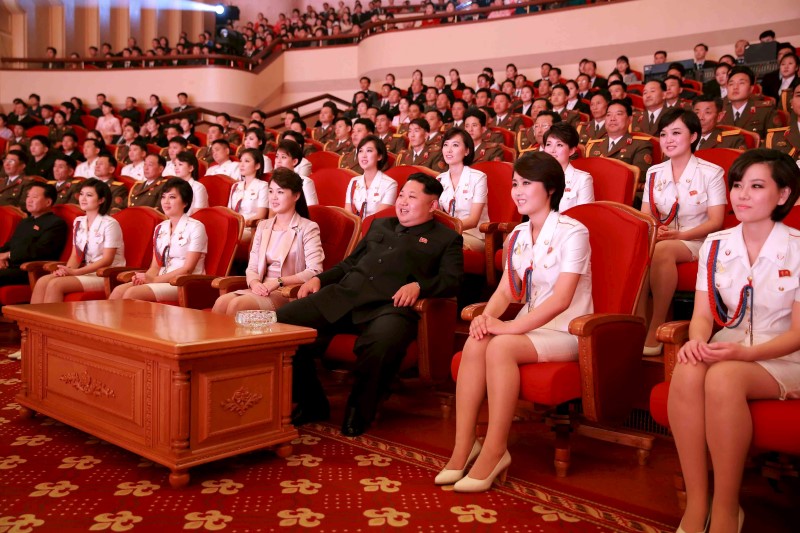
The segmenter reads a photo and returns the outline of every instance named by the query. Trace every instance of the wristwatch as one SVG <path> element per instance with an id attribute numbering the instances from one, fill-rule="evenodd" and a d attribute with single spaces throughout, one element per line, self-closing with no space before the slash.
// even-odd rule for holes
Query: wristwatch
<path id="1" fill-rule="evenodd" d="M 284 287 L 284 283 L 282 279 L 282 277 L 278 277 L 277 279 L 279 286 L 279 288 L 283 288 Z"/>

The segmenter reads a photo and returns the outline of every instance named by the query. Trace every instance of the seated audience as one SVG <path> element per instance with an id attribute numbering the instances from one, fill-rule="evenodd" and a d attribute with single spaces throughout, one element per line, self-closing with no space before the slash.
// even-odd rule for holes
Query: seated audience
<path id="1" fill-rule="evenodd" d="M 659 118 L 666 109 L 665 98 L 666 85 L 664 81 L 660 80 L 650 80 L 644 86 L 642 97 L 645 107 L 644 111 L 637 111 L 634 116 L 631 126 L 631 131 L 636 132 L 641 132 L 650 135 L 655 135 L 658 129 Z"/>
<path id="2" fill-rule="evenodd" d="M 191 205 L 186 207 L 190 216 L 195 212 L 203 208 L 209 207 L 207 190 L 203 184 L 197 181 L 199 173 L 199 164 L 196 157 L 192 153 L 187 151 L 183 151 L 176 156 L 175 169 L 176 175 L 174 176 L 188 182 L 193 192 Z"/>
<path id="3" fill-rule="evenodd" d="M 396 155 L 405 147 L 405 141 L 403 136 L 399 134 L 393 134 L 391 130 L 391 119 L 389 114 L 386 110 L 381 110 L 376 113 L 375 128 L 375 135 L 385 144 L 388 151 Z"/>
<path id="4" fill-rule="evenodd" d="M 102 152 L 96 159 L 94 173 L 94 177 L 108 185 L 111 191 L 111 209 L 122 209 L 127 207 L 128 190 L 125 185 L 121 182 L 114 180 L 114 172 L 117 165 L 116 159 L 107 152 Z M 77 203 L 75 194 L 70 203 Z"/>
<path id="5" fill-rule="evenodd" d="M 96 177 L 96 172 L 95 167 L 100 153 L 103 146 L 100 141 L 88 137 L 84 140 L 82 152 L 85 160 L 78 165 L 74 174 L 77 177 L 85 178 Z"/>
<path id="6" fill-rule="evenodd" d="M 368 135 L 374 135 L 375 131 L 375 125 L 372 120 L 365 118 L 360 118 L 354 121 L 351 129 L 350 138 L 352 149 L 342 154 L 339 159 L 338 168 L 345 168 L 353 171 L 358 174 L 362 174 L 363 170 L 359 165 L 357 152 L 356 148 L 362 139 Z"/>
<path id="7" fill-rule="evenodd" d="M 662 346 L 655 337 L 659 326 L 664 322 L 678 282 L 678 264 L 696 260 L 702 242 L 708 234 L 718 230 L 722 227 L 727 203 L 723 168 L 695 157 L 694 153 L 701 130 L 699 119 L 692 112 L 677 108 L 665 112 L 659 122 L 658 132 L 663 153 L 669 160 L 651 167 L 647 173 L 644 195 L 641 208 L 642 212 L 653 215 L 658 223 L 657 243 L 653 255 L 648 283 L 652 299 L 652 311 L 644 351 L 645 355 L 653 356 L 661 353 Z M 639 314 L 646 317 L 647 301 L 647 291 L 643 291 Z"/>
<path id="8" fill-rule="evenodd" d="M 269 183 L 269 204 L 274 216 L 259 223 L 254 234 L 246 273 L 248 289 L 236 291 L 219 297 L 213 306 L 213 312 L 234 315 L 240 310 L 253 309 L 274 310 L 289 302 L 282 295 L 280 289 L 286 285 L 301 284 L 321 273 L 324 257 L 318 224 L 309 220 L 308 208 L 304 201 L 302 178 L 288 168 L 277 168 Z"/>
<path id="9" fill-rule="evenodd" d="M 513 229 L 507 244 L 507 263 L 502 279 L 483 312 L 471 322 L 456 381 L 456 436 L 452 454 L 445 467 L 435 478 L 436 485 L 454 485 L 456 492 L 479 492 L 488 490 L 496 478 L 504 479 L 511 462 L 507 442 L 519 395 L 519 365 L 552 361 L 576 361 L 578 356 L 578 340 L 567 328 L 573 318 L 593 312 L 589 233 L 580 222 L 558 213 L 558 208 L 564 188 L 564 170 L 550 154 L 531 152 L 515 162 L 511 196 L 519 212 L 530 219 Z M 489 407 L 489 425 L 483 445 L 476 439 L 477 417 L 487 395 Z M 525 303 L 515 319 L 504 321 L 499 318 L 513 301 Z M 550 268 L 531 268 L 534 257 L 541 257 Z M 465 477 L 469 465 L 474 459 L 474 464 Z"/>
<path id="10" fill-rule="evenodd" d="M 113 107 L 110 102 L 104 101 L 101 107 L 102 111 L 102 115 L 97 119 L 96 130 L 102 134 L 103 139 L 106 144 L 113 144 L 117 137 L 122 134 L 122 127 L 119 118 L 113 115 Z"/>
<path id="11" fill-rule="evenodd" d="M 335 137 L 324 144 L 324 151 L 332 152 L 341 155 L 347 152 L 355 149 L 350 138 L 352 128 L 352 124 L 351 120 L 343 116 L 338 116 L 334 122 L 334 127 Z"/>
<path id="12" fill-rule="evenodd" d="M 11 149 L 5 157 L 3 163 L 3 170 L 6 176 L 4 179 L 0 178 L 0 206 L 7 205 L 18 207 L 24 210 L 26 205 L 27 190 L 35 181 L 26 176 L 25 168 L 28 162 L 28 157 L 21 149 Z M 55 197 L 52 202 L 55 203 Z"/>
<path id="13" fill-rule="evenodd" d="M 214 163 L 207 168 L 206 175 L 225 175 L 236 179 L 240 179 L 238 164 L 230 159 L 230 144 L 225 139 L 218 139 L 211 143 L 211 151 Z"/>
<path id="14" fill-rule="evenodd" d="M 144 178 L 144 160 L 147 154 L 147 146 L 142 140 L 136 140 L 130 144 L 127 156 L 130 163 L 124 166 L 121 171 L 121 176 L 128 176 L 142 182 Z"/>
<path id="15" fill-rule="evenodd" d="M 65 265 L 59 265 L 54 273 L 43 276 L 35 283 L 31 298 L 31 304 L 62 302 L 67 294 L 75 292 L 104 290 L 105 279 L 96 275 L 99 268 L 125 266 L 123 234 L 119 223 L 108 214 L 111 207 L 111 191 L 107 184 L 97 179 L 91 178 L 80 184 L 79 206 L 86 214 L 75 219 L 72 232 L 73 246 L 70 257 Z"/>
<path id="16" fill-rule="evenodd" d="M 555 158 L 561 166 L 565 177 L 565 183 L 564 192 L 560 201 L 558 211 L 562 213 L 577 205 L 594 202 L 593 177 L 588 173 L 575 168 L 570 164 L 571 157 L 575 155 L 579 141 L 577 130 L 565 122 L 560 122 L 551 126 L 549 130 L 543 135 L 544 145 L 544 152 L 549 154 Z"/>
<path id="17" fill-rule="evenodd" d="M 797 83 L 791 90 L 791 98 L 789 102 L 791 112 L 788 126 L 780 128 L 769 129 L 765 142 L 767 148 L 775 149 L 787 154 L 792 158 L 800 161 L 800 83 Z"/>
<path id="18" fill-rule="evenodd" d="M 264 131 L 257 127 L 253 127 L 246 130 L 243 142 L 242 149 L 257 149 L 262 155 L 262 174 L 265 174 L 273 170 L 273 165 L 271 159 L 265 155 L 267 148 L 267 137 Z"/>
<path id="19" fill-rule="evenodd" d="M 163 157 L 157 154 L 147 154 L 144 159 L 143 164 L 143 180 L 137 183 L 132 187 L 129 197 L 129 206 L 146 206 L 161 210 L 161 195 L 167 179 L 162 177 L 166 163 Z"/>
<path id="20" fill-rule="evenodd" d="M 496 115 L 493 120 L 493 125 L 497 127 L 501 127 L 509 130 L 515 132 L 524 126 L 521 118 L 511 112 L 511 97 L 505 93 L 496 93 L 492 101 L 492 108 Z"/>
<path id="21" fill-rule="evenodd" d="M 302 141 L 302 137 L 294 132 L 287 132 L 277 148 L 275 159 L 275 168 L 285 168 L 293 171 L 302 177 L 302 187 L 305 201 L 307 205 L 318 205 L 319 202 L 314 181 L 310 179 L 311 165 L 307 159 L 303 158 L 303 152 L 302 145 L 298 143 L 298 136 Z M 294 136 L 287 134 L 289 133 L 294 134 Z"/>
<path id="22" fill-rule="evenodd" d="M 544 135 L 550 128 L 554 124 L 561 122 L 561 115 L 549 110 L 539 112 L 536 117 L 532 126 L 526 130 L 520 130 L 517 135 L 517 150 L 520 155 L 526 152 L 533 151 L 542 151 L 544 146 Z"/>
<path id="23" fill-rule="evenodd" d="M 359 164 L 363 170 L 363 174 L 352 178 L 347 187 L 345 203 L 345 209 L 353 213 L 363 219 L 395 204 L 397 193 L 397 182 L 379 170 L 385 165 L 388 155 L 384 144 L 375 135 L 370 135 L 363 138 L 358 147 L 358 156 Z"/>
<path id="24" fill-rule="evenodd" d="M 72 178 L 77 163 L 72 159 L 58 152 L 54 157 L 53 172 L 53 180 L 47 182 L 55 187 L 57 194 L 56 205 L 69 203 L 74 194 L 79 194 L 80 190 L 74 190 L 73 186 L 82 180 Z"/>
<path id="25" fill-rule="evenodd" d="M 741 225 L 708 235 L 700 249 L 695 299 L 688 340 L 677 354 L 677 362 L 670 383 L 668 411 L 670 425 L 677 449 L 686 490 L 686 505 L 679 530 L 702 531 L 712 517 L 714 531 L 741 531 L 745 516 L 739 504 L 742 477 L 753 435 L 753 424 L 747 402 L 755 400 L 799 398 L 800 394 L 800 293 L 795 278 L 782 277 L 784 272 L 800 272 L 800 240 L 796 231 L 781 223 L 800 196 L 800 170 L 789 157 L 771 150 L 751 150 L 741 155 L 729 170 L 729 187 L 732 207 Z M 709 494 L 709 455 L 713 466 L 713 498 Z M 772 258 L 780 257 L 780 271 Z M 714 334 L 715 325 L 721 328 Z"/>
<path id="26" fill-rule="evenodd" d="M 182 275 L 204 273 L 204 264 L 208 243 L 207 233 L 203 224 L 189 216 L 193 200 L 193 188 L 187 181 L 179 178 L 170 178 L 164 186 L 161 201 L 162 210 L 168 218 L 156 227 L 153 237 L 153 258 L 150 266 L 146 272 L 136 272 L 131 282 L 120 285 L 111 292 L 110 299 L 131 299 L 161 302 L 178 300 L 178 288 L 170 283 Z M 179 159 L 179 167 L 188 165 Z M 185 152 L 184 153 L 194 158 L 192 154 Z"/>
<path id="27" fill-rule="evenodd" d="M 487 117 L 482 111 L 475 109 L 471 109 L 466 112 L 464 120 L 464 128 L 473 141 L 474 156 L 471 164 L 483 161 L 503 161 L 503 150 L 499 143 L 493 142 L 485 141 L 487 130 L 486 126 L 487 122 Z"/>
<path id="28" fill-rule="evenodd" d="M 561 120 L 566 122 L 571 126 L 576 127 L 580 121 L 580 113 L 575 110 L 568 110 L 566 106 L 569 93 L 569 90 L 566 85 L 560 84 L 553 85 L 551 92 L 550 100 L 552 107 L 552 111 L 556 113 L 560 116 Z"/>
<path id="29" fill-rule="evenodd" d="M 268 202 L 268 183 L 263 180 L 263 154 L 260 150 L 253 148 L 246 148 L 240 155 L 239 169 L 240 181 L 236 182 L 231 189 L 228 205 L 229 208 L 242 215 L 245 221 L 245 231 L 240 242 L 245 241 L 249 242 L 251 234 L 250 222 L 254 220 L 261 220 L 267 218 Z"/>
<path id="30" fill-rule="evenodd" d="M 752 92 L 755 81 L 755 76 L 751 69 L 745 66 L 737 66 L 730 70 L 728 78 L 728 97 L 720 124 L 735 126 L 745 130 L 757 133 L 761 139 L 765 138 L 768 128 L 780 125 L 776 123 L 774 110 L 772 105 L 759 101 L 752 97 Z"/>
<path id="31" fill-rule="evenodd" d="M 409 147 L 403 150 L 397 155 L 396 166 L 405 165 L 415 165 L 427 167 L 438 172 L 442 171 L 447 167 L 442 159 L 441 152 L 427 143 L 430 130 L 430 124 L 423 118 L 418 118 L 411 121 L 408 130 Z"/>
<path id="32" fill-rule="evenodd" d="M 357 436 L 366 431 L 373 420 L 380 400 L 388 396 L 389 388 L 409 345 L 416 336 L 418 316 L 412 307 L 418 298 L 453 297 L 457 294 L 463 270 L 462 239 L 458 234 L 435 221 L 433 217 L 442 188 L 438 181 L 424 174 L 416 173 L 411 175 L 401 191 L 396 207 L 396 216 L 374 220 L 367 234 L 346 259 L 303 284 L 296 300 L 278 309 L 278 322 L 316 328 L 318 335 L 314 344 L 301 346 L 292 360 L 293 368 L 292 392 L 297 406 L 292 413 L 292 423 L 296 426 L 329 418 L 328 400 L 316 374 L 315 358 L 321 355 L 334 335 L 351 331 L 359 336 L 354 348 L 359 362 L 354 373 L 355 381 L 347 402 L 342 430 L 344 436 Z M 376 160 L 383 144 L 376 138 L 368 137 L 362 140 L 359 150 L 370 145 L 379 149 L 363 152 Z M 362 161 L 362 167 L 377 169 L 377 162 Z M 384 267 L 375 269 L 377 263 L 385 263 Z"/>
<path id="33" fill-rule="evenodd" d="M 86 159 L 80 150 L 78 150 L 78 138 L 74 131 L 66 131 L 61 138 L 61 150 L 64 155 L 69 157 L 77 163 L 84 162 Z"/>
<path id="34" fill-rule="evenodd" d="M 717 127 L 719 119 L 723 111 L 723 103 L 721 99 L 707 94 L 696 96 L 693 102 L 693 111 L 699 119 L 702 128 L 700 137 L 697 142 L 695 150 L 714 148 L 728 148 L 744 150 L 746 146 L 744 136 L 739 132 L 732 130 L 723 130 Z"/>
<path id="35" fill-rule="evenodd" d="M 36 135 L 31 138 L 29 146 L 30 157 L 25 168 L 26 175 L 31 176 L 38 176 L 48 180 L 52 179 L 52 169 L 54 159 L 50 149 L 51 145 L 49 138 L 43 135 Z"/>
<path id="36" fill-rule="evenodd" d="M 488 209 L 488 187 L 486 174 L 470 167 L 474 157 L 474 143 L 469 134 L 463 129 L 453 128 L 444 133 L 442 148 L 443 159 L 449 167 L 436 178 L 442 185 L 443 191 L 439 198 L 439 208 L 451 216 L 461 220 L 463 243 L 465 249 L 483 252 L 485 248 L 485 234 L 479 229 L 480 223 L 489 222 Z"/>
<path id="37" fill-rule="evenodd" d="M 613 100 L 608 104 L 605 125 L 607 136 L 601 139 L 589 140 L 586 145 L 586 157 L 610 157 L 638 167 L 641 171 L 640 180 L 644 179 L 649 168 L 653 161 L 652 146 L 648 138 L 629 134 L 632 110 L 629 100 Z"/>

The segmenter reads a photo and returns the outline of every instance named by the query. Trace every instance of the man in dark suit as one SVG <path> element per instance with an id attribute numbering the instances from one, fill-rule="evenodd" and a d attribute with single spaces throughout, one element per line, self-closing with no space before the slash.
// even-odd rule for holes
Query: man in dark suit
<path id="1" fill-rule="evenodd" d="M 703 43 L 698 43 L 694 48 L 694 71 L 701 71 L 708 68 L 714 68 L 717 64 L 716 62 L 706 59 L 708 49 L 707 45 Z"/>
<path id="2" fill-rule="evenodd" d="M 600 89 L 606 89 L 608 85 L 607 79 L 597 75 L 596 72 L 596 61 L 587 61 L 584 67 L 584 73 L 589 77 L 591 84 L 591 88 Z"/>
<path id="3" fill-rule="evenodd" d="M 292 423 L 298 425 L 329 418 L 329 406 L 325 393 L 316 375 L 314 358 L 322 354 L 335 334 L 350 332 L 359 334 L 354 348 L 358 359 L 355 370 L 355 382 L 348 401 L 342 432 L 345 436 L 355 436 L 365 432 L 374 418 L 378 402 L 385 396 L 409 345 L 416 336 L 418 316 L 412 307 L 418 298 L 451 297 L 457 295 L 463 271 L 462 237 L 436 222 L 432 217 L 443 186 L 435 179 L 420 172 L 410 175 L 396 202 L 396 217 L 376 219 L 365 236 L 350 255 L 337 265 L 306 282 L 299 291 L 299 299 L 278 309 L 278 322 L 317 328 L 318 336 L 313 344 L 301 346 L 293 359 L 293 396 L 298 405 L 292 413 Z"/>
<path id="4" fill-rule="evenodd" d="M 68 234 L 67 224 L 59 217 L 52 213 L 51 209 L 56 200 L 57 192 L 53 185 L 34 182 L 28 188 L 25 204 L 30 216 L 20 222 L 10 239 L 0 247 L 0 286 L 28 284 L 28 273 L 19 268 L 22 263 L 39 260 L 58 260 Z"/>

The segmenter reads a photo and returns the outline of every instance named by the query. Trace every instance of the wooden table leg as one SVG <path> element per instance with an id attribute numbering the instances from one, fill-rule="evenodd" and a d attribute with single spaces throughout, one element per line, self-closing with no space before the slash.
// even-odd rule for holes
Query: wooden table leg
<path id="1" fill-rule="evenodd" d="M 181 489 L 186 487 L 189 483 L 190 479 L 190 475 L 187 469 L 178 469 L 176 470 L 172 470 L 169 476 L 169 482 L 171 487 L 175 489 Z"/>
<path id="2" fill-rule="evenodd" d="M 291 444 L 287 442 L 276 446 L 274 450 L 278 457 L 285 458 L 292 454 L 293 448 Z"/>

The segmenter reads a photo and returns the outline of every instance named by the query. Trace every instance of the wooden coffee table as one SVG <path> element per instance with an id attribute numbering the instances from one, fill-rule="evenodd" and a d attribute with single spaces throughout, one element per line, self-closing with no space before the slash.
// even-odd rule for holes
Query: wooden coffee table
<path id="1" fill-rule="evenodd" d="M 291 454 L 291 440 L 299 435 L 290 422 L 292 369 L 291 360 L 298 345 L 312 342 L 317 333 L 313 329 L 277 324 L 268 331 L 256 332 L 238 327 L 232 317 L 148 302 L 119 300 L 72 303 L 4 306 L 2 314 L 18 322 L 22 336 L 22 388 L 17 398 L 25 417 L 39 412 L 168 467 L 171 487 L 186 487 L 193 466 L 263 448 L 273 448 L 281 457 Z"/>

